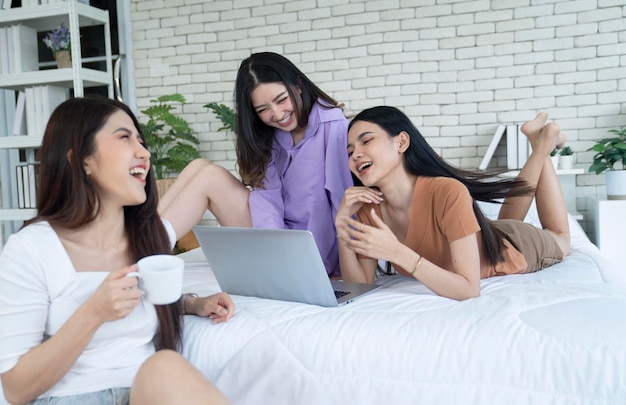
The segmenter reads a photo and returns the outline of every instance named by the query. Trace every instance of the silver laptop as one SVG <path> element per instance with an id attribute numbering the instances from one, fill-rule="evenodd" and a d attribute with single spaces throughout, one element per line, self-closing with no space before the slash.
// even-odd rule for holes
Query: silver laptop
<path id="1" fill-rule="evenodd" d="M 291 301 L 330 307 L 348 303 L 357 298 L 381 286 L 330 280 L 328 276 L 313 236 L 309 231 L 299 230 L 246 228 L 209 226 L 195 226 L 193 230 L 221 289 L 229 294 L 251 296 L 287 301 Z"/>

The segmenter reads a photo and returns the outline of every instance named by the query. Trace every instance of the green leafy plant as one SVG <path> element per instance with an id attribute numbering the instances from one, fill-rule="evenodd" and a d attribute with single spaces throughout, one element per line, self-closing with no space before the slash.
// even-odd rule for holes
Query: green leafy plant
<path id="1" fill-rule="evenodd" d="M 562 148 L 559 153 L 562 156 L 570 156 L 574 153 L 570 146 L 566 146 Z"/>
<path id="2" fill-rule="evenodd" d="M 554 148 L 550 153 L 550 156 L 553 157 L 557 155 L 558 153 L 558 149 Z"/>
<path id="3" fill-rule="evenodd" d="M 595 145 L 588 149 L 596 152 L 593 158 L 593 162 L 589 168 L 589 172 L 595 172 L 596 174 L 600 174 L 607 170 L 619 170 L 614 166 L 620 162 L 622 170 L 626 170 L 626 127 L 619 129 L 612 129 L 607 132 L 614 134 L 614 136 L 597 140 Z"/>
<path id="4" fill-rule="evenodd" d="M 186 104 L 186 98 L 180 94 L 164 95 L 149 101 L 154 104 L 140 112 L 148 117 L 148 122 L 140 124 L 147 144 L 151 153 L 151 163 L 154 168 L 157 179 L 163 179 L 179 172 L 193 160 L 200 157 L 199 150 L 199 140 L 187 121 L 175 114 L 176 104 L 182 105 Z"/>
<path id="5" fill-rule="evenodd" d="M 216 117 L 221 121 L 222 127 L 217 130 L 220 131 L 231 131 L 236 134 L 237 116 L 234 110 L 228 106 L 224 104 L 219 104 L 215 102 L 211 102 L 203 106 L 211 110 L 212 110 Z"/>

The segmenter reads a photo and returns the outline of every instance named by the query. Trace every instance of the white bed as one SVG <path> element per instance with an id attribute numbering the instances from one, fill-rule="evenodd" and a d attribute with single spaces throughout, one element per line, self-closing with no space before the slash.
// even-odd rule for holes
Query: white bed
<path id="1" fill-rule="evenodd" d="M 613 269 L 586 237 L 576 221 L 571 219 L 573 253 L 563 262 L 536 274 L 508 276 L 482 280 L 481 297 L 460 302 L 436 296 L 417 281 L 393 275 L 379 281 L 384 287 L 343 307 L 328 308 L 233 295 L 237 314 L 226 324 L 214 325 L 206 319 L 185 316 L 184 354 L 236 404 L 299 404 L 568 404 L 626 404 L 626 269 Z M 197 250 L 184 254 L 187 262 L 184 290 L 205 294 L 215 293 L 219 288 L 201 252 Z M 491 216 L 497 207 L 482 205 Z M 534 211 L 527 220 L 537 224 Z"/>

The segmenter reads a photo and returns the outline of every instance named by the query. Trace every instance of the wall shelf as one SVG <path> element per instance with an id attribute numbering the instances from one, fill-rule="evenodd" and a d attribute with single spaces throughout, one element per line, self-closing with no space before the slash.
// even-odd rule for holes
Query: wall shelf
<path id="1" fill-rule="evenodd" d="M 73 90 L 74 97 L 84 96 L 84 88 L 103 86 L 107 88 L 109 97 L 113 98 L 113 75 L 109 12 L 74 0 L 68 0 L 58 3 L 6 9 L 0 12 L 0 28 L 20 24 L 30 27 L 39 33 L 50 31 L 64 22 L 71 35 L 72 68 L 27 71 L 0 75 L 0 90 L 21 91 L 33 86 L 53 85 Z M 0 207 L 0 222 L 5 224 L 3 238 L 0 242 L 0 248 L 9 234 L 20 228 L 21 222 L 36 216 L 36 210 L 31 208 L 18 208 L 16 166 L 21 165 L 19 150 L 25 150 L 28 162 L 32 162 L 34 158 L 34 150 L 41 145 L 42 133 L 32 133 L 16 135 L 8 135 L 13 132 L 11 122 L 6 122 L 6 128 L 0 128 L 0 179 L 2 195 L 2 207 Z M 102 26 L 103 54 L 98 56 L 103 58 L 103 70 L 82 67 L 88 61 L 81 58 L 80 27 Z M 6 96 L 6 107 L 9 118 L 15 109 L 9 100 L 13 97 Z M 5 53 L 0 58 L 9 58 Z"/>
<path id="2" fill-rule="evenodd" d="M 74 89 L 76 72 L 71 68 L 64 68 L 62 69 L 53 69 L 41 71 L 26 72 L 7 75 L 0 75 L 0 88 L 11 90 L 22 90 L 28 86 L 51 84 Z M 100 86 L 108 85 L 111 81 L 110 76 L 108 72 L 84 68 L 80 68 L 81 84 L 81 88 Z"/>

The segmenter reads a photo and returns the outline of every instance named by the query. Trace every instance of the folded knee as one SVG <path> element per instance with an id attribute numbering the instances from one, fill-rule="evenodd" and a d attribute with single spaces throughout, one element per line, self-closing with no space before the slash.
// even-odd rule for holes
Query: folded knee
<path id="1" fill-rule="evenodd" d="M 147 359 L 141 366 L 135 378 L 136 381 L 151 381 L 154 383 L 161 380 L 171 373 L 175 373 L 177 368 L 183 363 L 187 361 L 182 356 L 173 350 L 160 350 Z"/>

